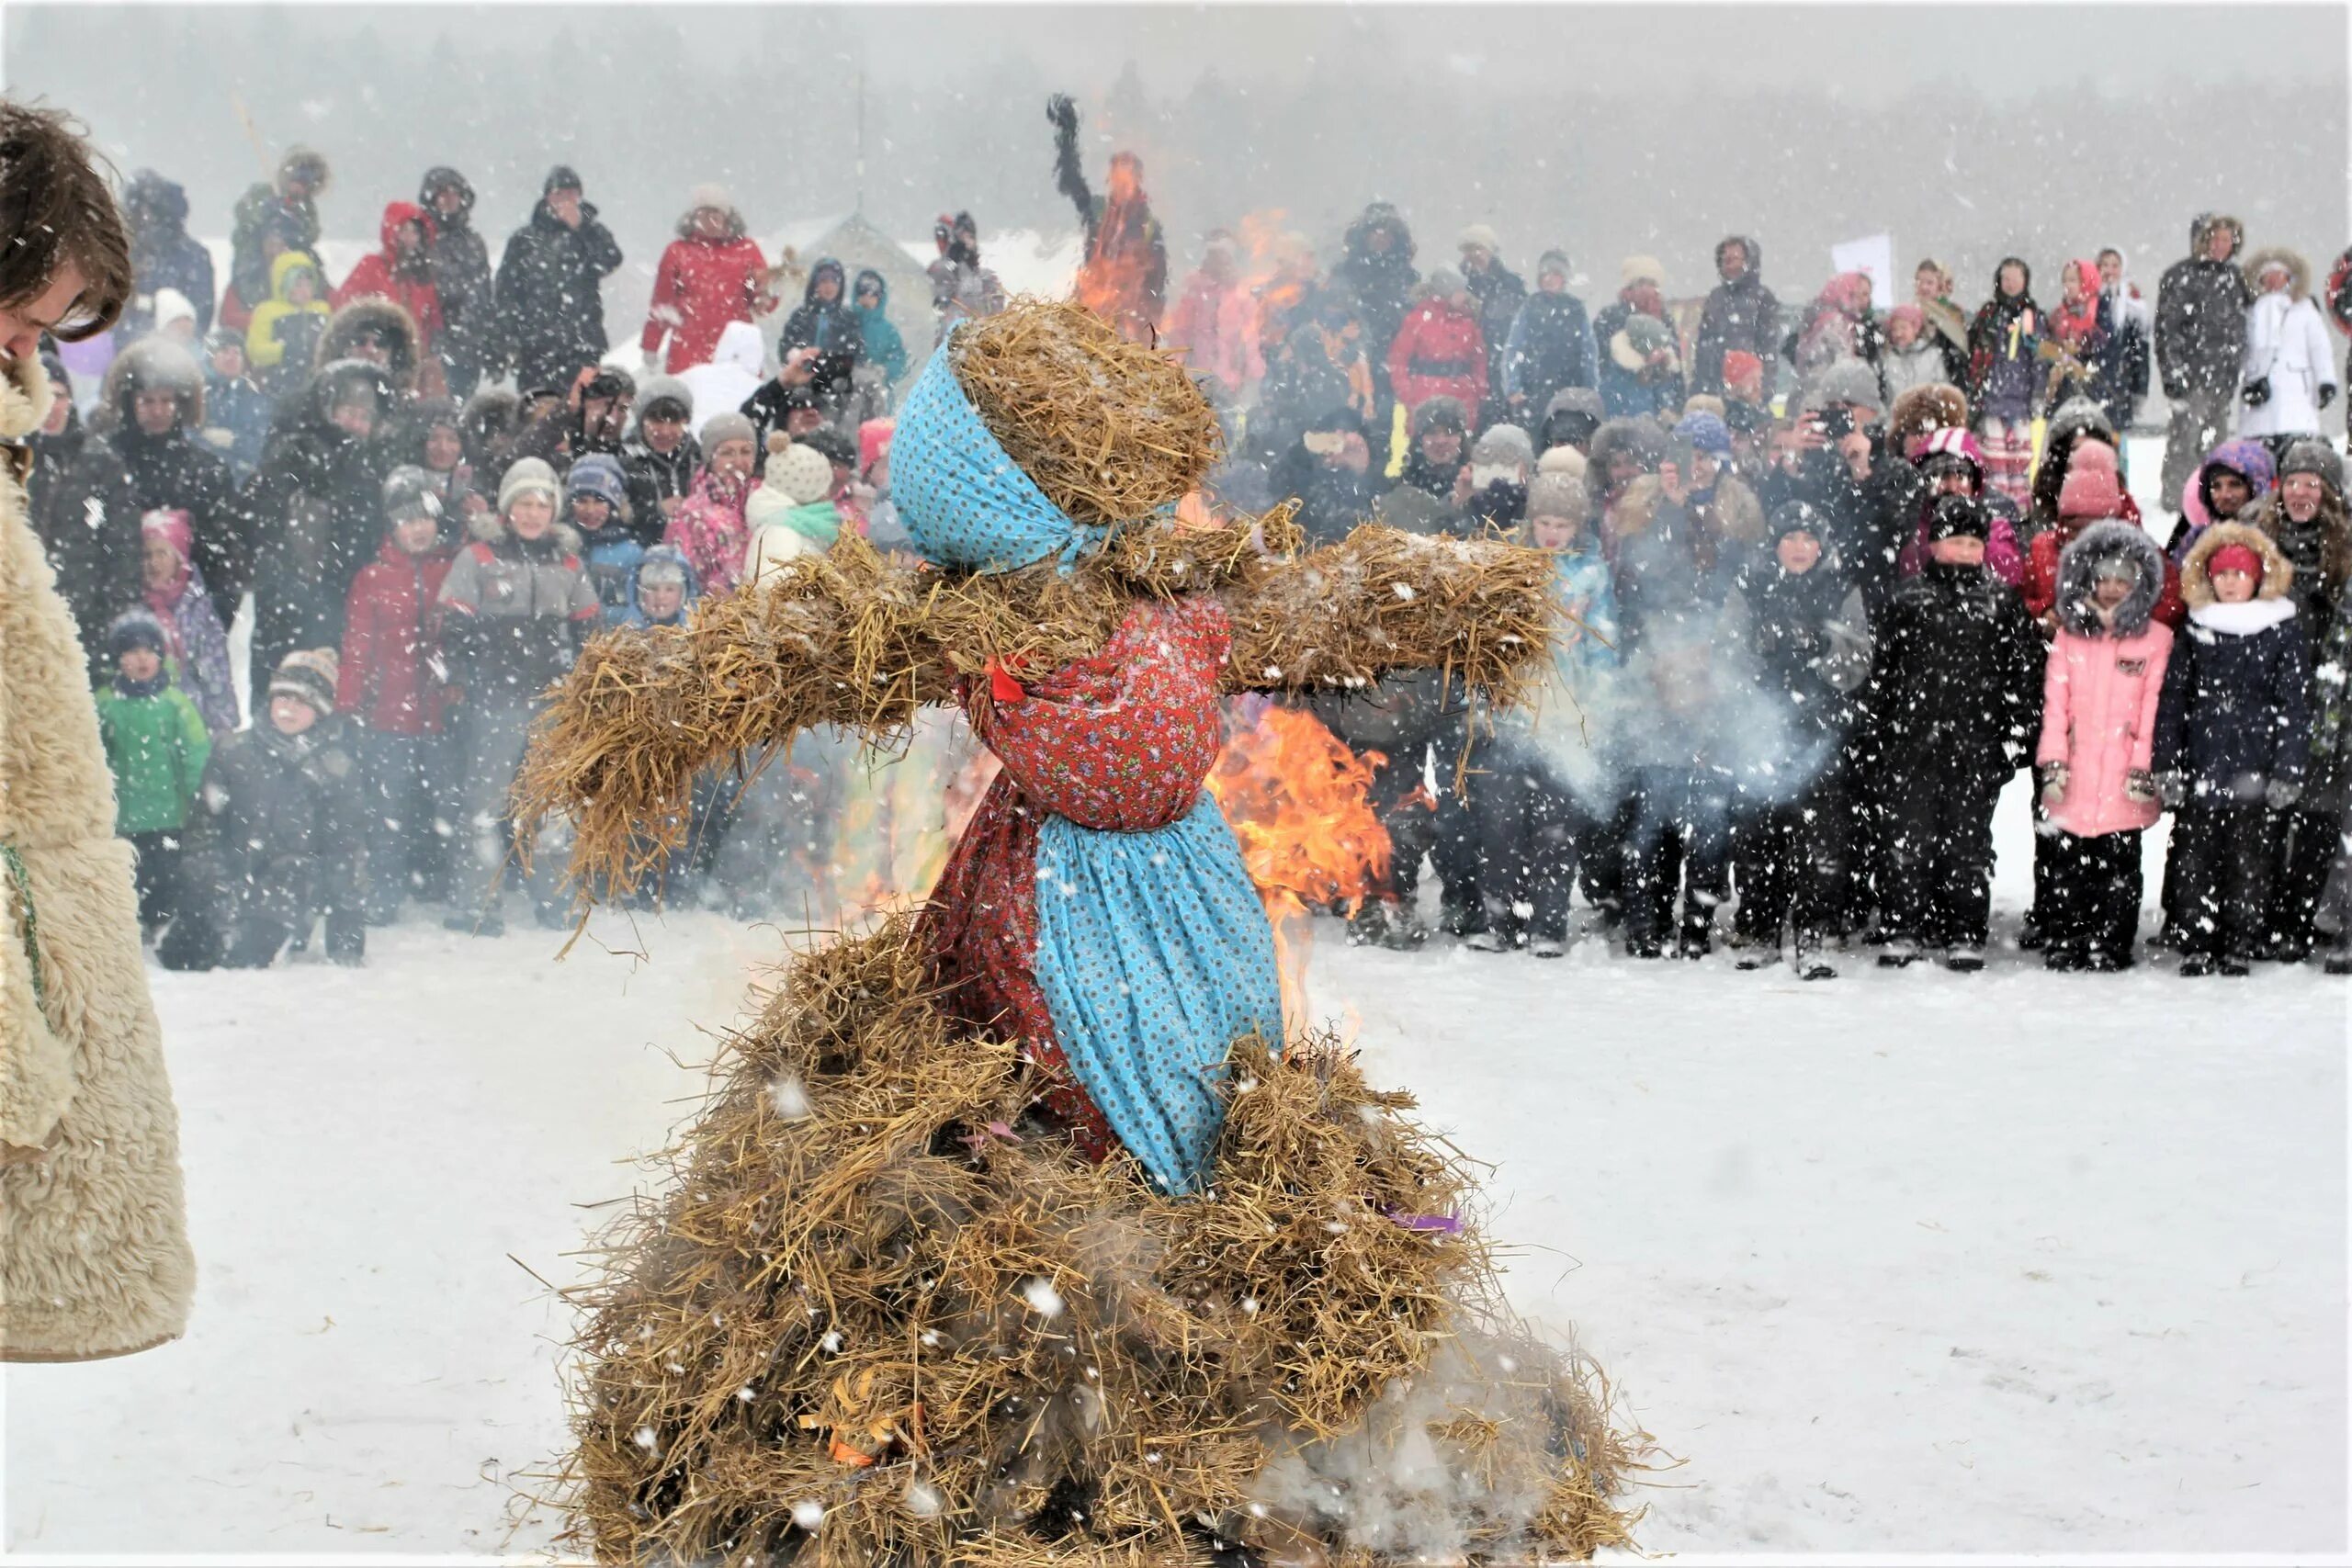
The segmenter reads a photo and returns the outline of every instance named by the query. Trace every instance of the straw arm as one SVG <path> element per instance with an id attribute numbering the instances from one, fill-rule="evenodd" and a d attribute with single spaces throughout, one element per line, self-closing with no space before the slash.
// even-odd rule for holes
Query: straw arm
<path id="1" fill-rule="evenodd" d="M 1547 552 L 1493 540 L 1418 536 L 1367 524 L 1341 540 L 1265 568 L 1225 594 L 1234 643 L 1224 683 L 1228 692 L 1307 692 L 1362 690 L 1390 672 L 1436 670 L 1503 705 L 1517 701 L 1549 658 L 1555 614 L 1554 564 Z"/>

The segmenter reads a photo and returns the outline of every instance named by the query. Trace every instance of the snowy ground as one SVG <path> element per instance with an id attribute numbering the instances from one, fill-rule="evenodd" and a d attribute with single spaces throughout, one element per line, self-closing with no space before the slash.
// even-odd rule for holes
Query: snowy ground
<path id="1" fill-rule="evenodd" d="M 2048 976 L 2006 955 L 1983 977 L 1856 970 L 1826 986 L 1705 964 L 1634 964 L 1587 944 L 1558 964 L 1447 948 L 1413 956 L 1344 949 L 1327 924 L 1315 963 L 1319 1008 L 1356 1015 L 1374 1077 L 1418 1089 L 1430 1117 L 1497 1169 L 1495 1233 L 1526 1247 L 1512 1281 L 1521 1306 L 1579 1335 L 1618 1383 L 1626 1410 L 1685 1463 L 1654 1478 L 1642 1544 L 1687 1555 L 1766 1551 L 2342 1551 L 2346 1546 L 2346 987 L 2311 970 L 2190 984 L 2155 967 L 2120 977 Z M 563 1440 L 556 1347 L 567 1316 L 511 1257 L 560 1282 L 598 1202 L 628 1190 L 627 1156 L 659 1145 L 696 1081 L 667 1054 L 695 1060 L 777 938 L 700 916 L 642 931 L 650 963 L 583 950 L 560 967 L 541 932 L 481 942 L 419 927 L 379 933 L 368 969 L 154 977 L 182 1110 L 200 1293 L 187 1340 L 123 1362 L 6 1372 L 6 1549 L 24 1553 L 490 1553 L 545 1549 L 553 1526 L 516 1496 Z M 1999 841 L 2021 842 L 2015 798 Z"/>

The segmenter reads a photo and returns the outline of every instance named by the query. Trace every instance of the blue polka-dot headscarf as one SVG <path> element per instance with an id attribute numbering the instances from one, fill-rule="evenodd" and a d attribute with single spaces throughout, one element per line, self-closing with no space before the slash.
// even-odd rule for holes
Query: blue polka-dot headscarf
<path id="1" fill-rule="evenodd" d="M 933 565 L 987 572 L 1009 572 L 1054 557 L 1066 571 L 1082 552 L 1102 543 L 1110 528 L 1079 524 L 1053 503 L 991 434 L 957 380 L 949 361 L 950 332 L 907 391 L 898 416 L 891 448 L 892 499 L 917 550 Z"/>

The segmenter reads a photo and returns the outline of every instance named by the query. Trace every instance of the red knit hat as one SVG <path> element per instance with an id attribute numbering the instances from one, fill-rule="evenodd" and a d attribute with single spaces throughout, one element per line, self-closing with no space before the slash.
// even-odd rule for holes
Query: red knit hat
<path id="1" fill-rule="evenodd" d="M 2114 452 L 2099 441 L 2086 441 L 2073 452 L 2058 501 L 2057 513 L 2061 520 L 2114 518 L 2122 513 L 2122 492 L 2118 475 Z"/>
<path id="2" fill-rule="evenodd" d="M 2258 551 L 2247 545 L 2233 543 L 2223 546 L 2213 553 L 2207 563 L 2208 578 L 2226 572 L 2236 571 L 2247 573 L 2259 582 L 2264 575 L 2262 558 Z"/>

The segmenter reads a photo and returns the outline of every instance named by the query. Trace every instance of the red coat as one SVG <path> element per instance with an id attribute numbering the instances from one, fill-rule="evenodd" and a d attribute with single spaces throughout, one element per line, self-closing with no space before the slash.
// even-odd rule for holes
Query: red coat
<path id="1" fill-rule="evenodd" d="M 401 278 L 394 270 L 397 231 L 408 222 L 422 223 L 428 248 L 436 231 L 431 216 L 422 208 L 411 203 L 395 201 L 385 206 L 379 228 L 380 251 L 363 258 L 332 296 L 332 304 L 338 310 L 358 298 L 381 297 L 401 305 L 413 320 L 420 335 L 420 349 L 429 351 L 439 342 L 445 323 L 436 288 L 429 269 L 413 278 Z"/>
<path id="2" fill-rule="evenodd" d="M 1486 344 L 1477 317 L 1439 299 L 1426 299 L 1407 314 L 1390 347 L 1388 360 L 1392 389 L 1409 412 L 1434 396 L 1450 396 L 1460 400 L 1474 424 L 1488 386 Z"/>
<path id="3" fill-rule="evenodd" d="M 665 249 L 657 269 L 647 323 L 641 338 L 641 350 L 650 355 L 660 345 L 663 333 L 671 333 L 665 368 L 671 374 L 711 361 L 721 333 L 729 321 L 752 320 L 754 307 L 764 296 L 765 260 L 756 242 L 738 236 L 714 242 L 698 239 L 676 239 Z"/>
<path id="4" fill-rule="evenodd" d="M 2055 604 L 2061 552 L 2089 521 L 2081 520 L 2040 533 L 2030 543 L 2018 589 L 2028 611 L 2038 619 L 2050 615 Z M 2152 613 L 2154 621 L 2176 630 L 2185 623 L 2187 609 L 2181 594 L 2177 563 L 2166 559 L 2165 584 Z M 2137 525 L 2143 520 L 2133 500 L 2127 494 L 2123 499 L 2120 519 Z"/>
<path id="5" fill-rule="evenodd" d="M 436 600 L 454 553 L 444 547 L 413 558 L 387 537 L 375 560 L 356 573 L 348 595 L 335 705 L 370 730 L 404 735 L 436 734 L 442 730 L 447 694 L 445 683 L 431 667 L 438 658 L 441 612 Z"/>

